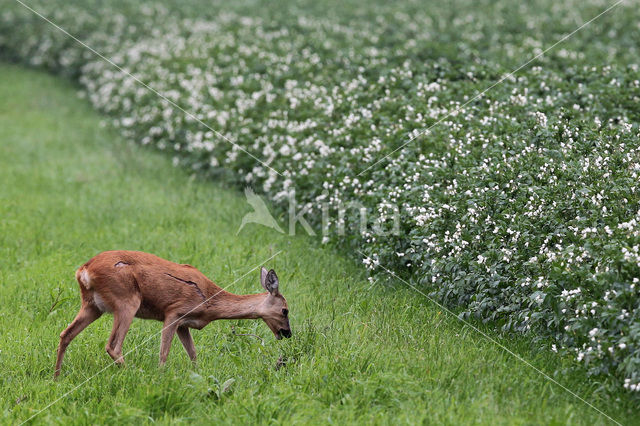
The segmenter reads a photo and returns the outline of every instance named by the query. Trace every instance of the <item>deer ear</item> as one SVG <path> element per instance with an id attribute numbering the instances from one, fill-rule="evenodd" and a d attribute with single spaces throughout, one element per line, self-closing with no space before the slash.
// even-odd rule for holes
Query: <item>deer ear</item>
<path id="1" fill-rule="evenodd" d="M 263 288 L 268 291 L 268 289 L 266 285 L 266 280 L 267 278 L 268 272 L 265 267 L 261 267 L 260 278 L 260 282 Z"/>
<path id="2" fill-rule="evenodd" d="M 261 283 L 264 289 L 268 291 L 272 295 L 274 296 L 280 293 L 278 289 L 279 285 L 279 281 L 277 276 L 274 270 L 272 269 L 268 271 L 263 267 L 261 270 Z"/>

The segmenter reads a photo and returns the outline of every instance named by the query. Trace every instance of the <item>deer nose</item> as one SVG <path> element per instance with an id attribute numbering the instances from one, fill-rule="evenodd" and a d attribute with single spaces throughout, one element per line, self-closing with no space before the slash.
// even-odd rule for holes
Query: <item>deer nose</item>
<path id="1" fill-rule="evenodd" d="M 292 335 L 291 331 L 290 329 L 284 330 L 286 329 L 280 329 L 279 332 L 282 336 L 286 338 L 290 338 Z"/>

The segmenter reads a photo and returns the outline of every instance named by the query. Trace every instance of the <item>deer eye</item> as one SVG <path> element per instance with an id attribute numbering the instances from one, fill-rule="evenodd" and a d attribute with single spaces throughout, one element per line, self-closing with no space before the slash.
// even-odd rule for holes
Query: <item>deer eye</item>
<path id="1" fill-rule="evenodd" d="M 282 313 L 286 318 L 288 315 L 288 309 L 282 309 Z"/>

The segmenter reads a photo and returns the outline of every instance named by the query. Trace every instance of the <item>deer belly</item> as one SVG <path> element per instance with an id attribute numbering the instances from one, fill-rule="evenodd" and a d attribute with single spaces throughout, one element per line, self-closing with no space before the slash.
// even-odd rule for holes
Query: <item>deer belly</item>
<path id="1" fill-rule="evenodd" d="M 164 321 L 164 312 L 153 304 L 153 303 L 146 299 L 143 299 L 137 312 L 135 316 L 142 319 L 151 319 L 160 321 Z"/>

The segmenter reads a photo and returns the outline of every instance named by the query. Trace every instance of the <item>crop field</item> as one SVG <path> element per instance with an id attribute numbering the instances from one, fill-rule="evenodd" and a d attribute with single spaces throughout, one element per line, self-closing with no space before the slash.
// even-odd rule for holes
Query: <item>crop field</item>
<path id="1" fill-rule="evenodd" d="M 10 67 L 3 71 L 12 78 L 32 77 L 38 90 L 51 83 L 60 105 L 42 113 L 41 127 L 8 117 L 1 142 L 5 152 L 2 280 L 12 302 L 3 318 L 20 311 L 35 330 L 22 335 L 43 337 L 37 350 L 29 339 L 16 356 L 4 334 L 0 363 L 21 367 L 15 380 L 26 380 L 26 365 L 37 368 L 39 396 L 17 403 L 31 392 L 14 390 L 3 406 L 7 421 L 21 419 L 91 375 L 89 361 L 101 366 L 105 360 L 99 336 L 108 334 L 104 323 L 70 346 L 69 371 L 60 384 L 44 384 L 57 335 L 74 314 L 77 289 L 71 271 L 93 254 L 107 248 L 135 248 L 198 265 L 226 282 L 286 246 L 275 262 L 292 268 L 282 276 L 297 283 L 299 337 L 291 342 L 270 343 L 263 326 L 238 323 L 267 340 L 223 334 L 195 373 L 175 353 L 161 377 L 147 353 L 133 355 L 141 367 L 103 373 L 129 383 L 151 380 L 144 397 L 105 383 L 87 386 L 96 398 L 106 393 L 115 400 L 86 410 L 83 422 L 99 411 L 101 419 L 194 420 L 188 410 L 222 421 L 488 422 L 496 412 L 505 423 L 613 421 L 587 405 L 592 403 L 621 423 L 636 420 L 640 394 L 640 13 L 633 1 L 455 1 L 450 3 L 407 1 L 204 2 L 200 1 L 0 1 L 0 59 L 55 73 L 72 85 Z M 276 231 L 253 224 L 237 231 L 247 205 L 238 189 L 251 188 L 275 214 Z M 35 106 L 18 100 L 43 99 L 21 79 L 22 91 L 3 100 L 4 115 Z M 490 341 L 496 339 L 571 390 L 566 391 Z M 63 402 L 40 419 L 70 419 Z M 40 293 L 20 296 L 15 275 L 31 291 L 47 283 Z M 138 402 L 126 416 L 118 407 L 128 398 Z M 67 120 L 92 124 L 77 130 L 60 125 Z M 287 368 L 272 369 L 279 356 L 293 360 Z M 246 291 L 259 291 L 248 277 L 238 284 Z M 52 137 L 52 147 L 35 147 L 42 136 Z M 346 361 L 346 371 L 322 374 L 322 368 L 337 369 Z M 73 352 L 87 358 L 73 369 Z M 82 406 L 81 389 L 68 399 Z M 479 367 L 475 350 L 492 365 Z M 71 214 L 75 207 L 86 210 L 82 220 Z M 461 322 L 427 299 L 451 309 Z M 353 347 L 365 341 L 368 355 Z M 260 392 L 275 393 L 259 404 Z M 185 386 L 169 392 L 180 378 Z M 227 378 L 236 380 L 222 393 Z M 278 400 L 289 408 L 278 413 Z"/>

